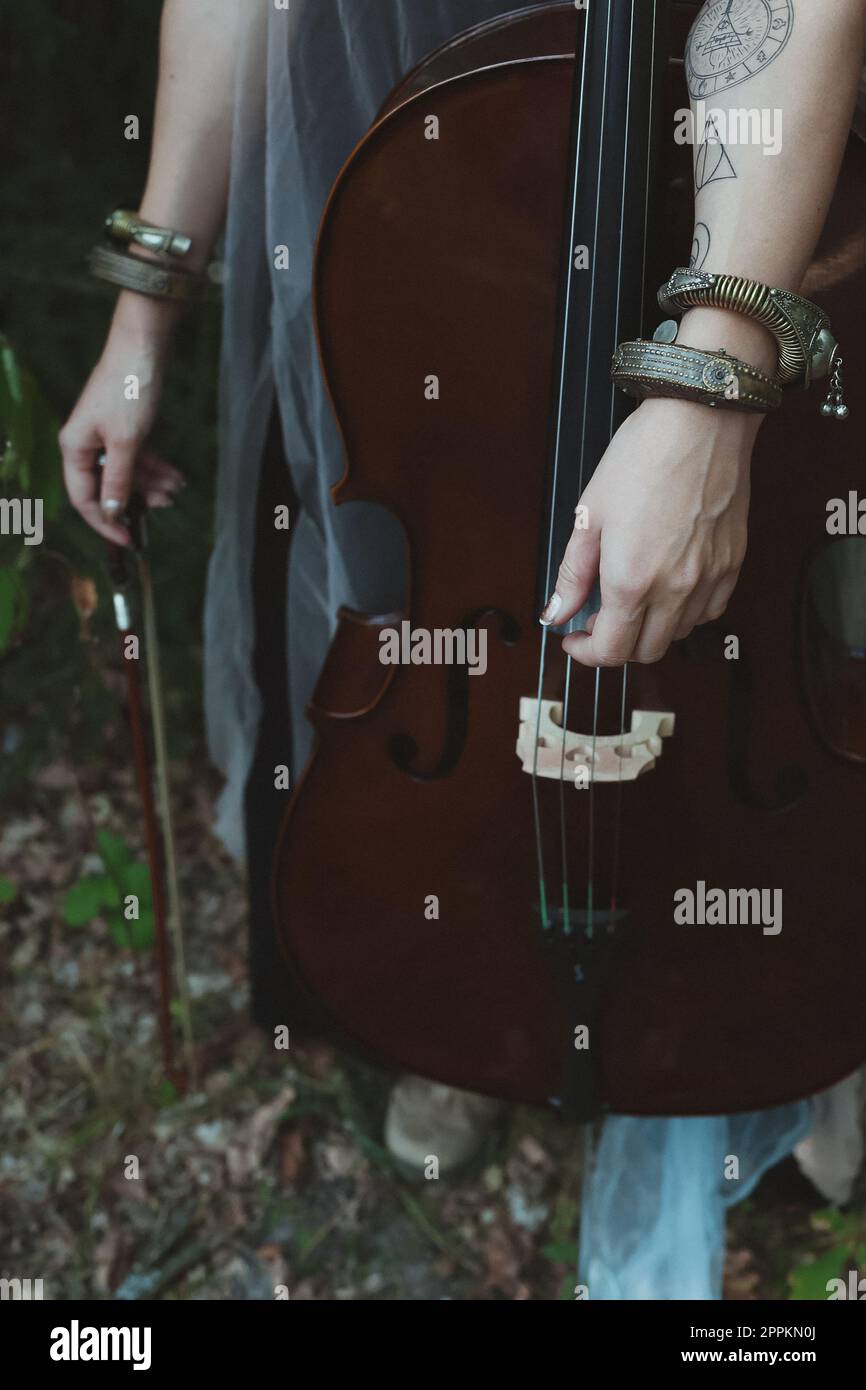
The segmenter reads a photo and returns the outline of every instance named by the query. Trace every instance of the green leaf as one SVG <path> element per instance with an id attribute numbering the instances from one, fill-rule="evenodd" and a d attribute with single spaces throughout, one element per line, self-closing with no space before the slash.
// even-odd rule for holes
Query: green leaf
<path id="1" fill-rule="evenodd" d="M 157 1103 L 161 1108 L 165 1108 L 176 1103 L 179 1098 L 177 1089 L 172 1082 L 165 1078 L 163 1078 L 157 1090 Z"/>
<path id="2" fill-rule="evenodd" d="M 579 1224 L 580 1209 L 578 1203 L 566 1193 L 560 1193 L 556 1199 L 554 1209 L 550 1223 L 550 1239 L 553 1244 L 573 1240 L 573 1234 Z"/>
<path id="3" fill-rule="evenodd" d="M 181 1025 L 185 1025 L 188 1017 L 187 1011 L 182 1000 L 178 998 L 174 998 L 170 1002 L 169 1008 L 172 1018 Z"/>
<path id="4" fill-rule="evenodd" d="M 72 886 L 67 893 L 64 903 L 64 919 L 69 926 L 79 927 L 99 915 L 105 906 L 116 906 L 117 894 L 116 887 L 106 875 L 85 877 Z"/>
<path id="5" fill-rule="evenodd" d="M 562 1242 L 546 1245 L 542 1250 L 542 1254 L 548 1259 L 555 1263 L 567 1263 L 576 1265 L 578 1258 L 578 1245 L 573 1242 Z"/>
<path id="6" fill-rule="evenodd" d="M 123 838 L 115 835 L 104 829 L 100 829 L 96 835 L 98 850 L 106 868 L 117 884 L 121 886 L 124 881 L 126 868 L 131 858 L 131 853 Z"/>
<path id="7" fill-rule="evenodd" d="M 3 463 L 4 477 L 14 483 L 25 491 L 29 491 L 33 412 L 25 388 L 25 384 L 14 352 L 4 339 L 0 351 L 0 382 L 2 386 L 0 393 L 0 423 L 6 439 L 6 447 Z"/>
<path id="8" fill-rule="evenodd" d="M 64 500 L 62 469 L 62 459 L 57 439 L 58 425 L 34 384 L 31 389 L 34 403 L 30 465 L 30 492 L 43 500 L 43 521 L 50 521 L 56 519 Z"/>
<path id="9" fill-rule="evenodd" d="M 151 950 L 155 940 L 154 918 L 151 909 L 146 909 L 141 912 L 138 920 L 129 922 L 132 949 L 141 952 Z"/>
<path id="10" fill-rule="evenodd" d="M 8 342 L 4 339 L 0 348 L 0 365 L 10 400 L 13 405 L 20 405 L 22 401 L 22 386 L 19 368 L 15 354 Z"/>
<path id="11" fill-rule="evenodd" d="M 827 1284 L 833 1278 L 842 1277 L 849 1254 L 848 1246 L 838 1246 L 820 1256 L 811 1263 L 802 1265 L 793 1271 L 789 1276 L 790 1296 L 792 1300 L 818 1301 L 828 1299 Z"/>
<path id="12" fill-rule="evenodd" d="M 0 903 L 4 904 L 8 904 L 14 901 L 17 895 L 17 887 L 9 878 L 4 875 L 0 874 Z"/>
<path id="13" fill-rule="evenodd" d="M 815 1229 L 823 1231 L 831 1231 L 837 1234 L 844 1234 L 851 1225 L 850 1217 L 837 1209 L 828 1207 L 820 1210 L 812 1214 L 810 1223 Z"/>
<path id="14" fill-rule="evenodd" d="M 143 952 L 151 949 L 155 938 L 153 912 L 146 908 L 140 911 L 138 919 L 126 919 L 122 910 L 109 913 L 106 917 L 112 937 L 116 944 L 123 949 L 130 949 L 134 951 Z"/>
<path id="15" fill-rule="evenodd" d="M 145 864 L 139 863 L 131 863 L 124 868 L 122 880 L 124 895 L 134 895 L 138 897 L 140 909 L 151 909 L 153 904 L 152 888 L 149 870 Z"/>
<path id="16" fill-rule="evenodd" d="M 11 568 L 0 568 L 0 653 L 6 648 L 15 628 L 20 611 L 22 595 L 22 580 L 19 572 Z"/>
<path id="17" fill-rule="evenodd" d="M 33 375 L 19 363 L 14 351 L 5 339 L 0 338 L 0 433 L 5 439 L 5 451 L 0 464 L 0 476 L 25 492 L 42 500 L 44 520 L 53 520 L 61 508 L 63 496 L 61 455 L 57 438 L 57 422 Z"/>
<path id="18" fill-rule="evenodd" d="M 131 927 L 133 924 L 125 920 L 122 913 L 112 913 L 105 918 L 107 922 L 111 936 L 115 944 L 122 949 L 127 950 L 132 949 Z"/>

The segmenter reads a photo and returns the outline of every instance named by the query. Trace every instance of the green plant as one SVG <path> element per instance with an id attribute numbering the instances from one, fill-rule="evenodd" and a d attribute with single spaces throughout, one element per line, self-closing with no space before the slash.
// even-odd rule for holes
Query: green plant
<path id="1" fill-rule="evenodd" d="M 116 704 L 93 657 L 90 624 L 99 606 L 98 592 L 104 549 L 98 537 L 86 527 L 64 498 L 56 421 L 33 376 L 22 364 L 7 339 L 0 334 L 0 487 L 5 519 L 21 521 L 22 513 L 10 509 L 28 507 L 30 527 L 39 517 L 39 532 L 31 533 L 34 544 L 8 524 L 0 536 L 0 661 L 3 667 L 4 791 L 33 765 L 57 755 L 70 740 L 86 744 L 90 734 L 104 728 Z M 99 615 L 102 627 L 109 631 L 106 613 Z"/>
<path id="2" fill-rule="evenodd" d="M 152 0 L 90 0 L 32 0 L 9 9 L 9 39 L 0 52 L 0 113 L 11 176 L 5 181 L 0 221 L 4 254 L 0 260 L 0 326 L 40 388 L 28 403 L 26 385 L 20 407 L 33 420 L 59 504 L 41 546 L 23 549 L 0 535 L 1 606 L 10 628 L 0 646 L 0 746 L 0 799 L 7 803 L 25 793 L 37 767 L 73 755 L 77 764 L 128 762 L 129 750 L 111 599 L 103 575 L 105 548 L 62 497 L 56 429 L 72 408 L 102 350 L 117 293 L 89 276 L 85 259 L 111 206 L 137 207 L 147 175 L 157 63 L 161 6 Z M 221 312 L 220 293 L 214 288 L 180 324 L 152 446 L 181 468 L 190 484 L 178 506 L 158 513 L 149 528 L 172 759 L 201 754 L 201 607 L 210 548 L 216 448 L 216 394 Z M 141 116 L 140 139 L 126 139 L 125 119 L 130 112 Z M 87 579 L 85 611 L 76 604 L 76 576 Z M 0 451 L 8 432 L 6 401 L 0 408 Z M 20 483 L 10 472 L 0 489 L 21 494 Z M 26 463 L 29 453 L 25 430 L 15 455 Z M 27 574 L 12 573 L 21 562 Z"/>
<path id="3" fill-rule="evenodd" d="M 150 950 L 154 942 L 154 925 L 152 891 L 149 872 L 146 865 L 132 860 L 131 852 L 123 839 L 101 829 L 97 835 L 97 844 L 105 869 L 105 873 L 83 877 L 68 890 L 64 903 L 64 919 L 69 927 L 80 927 L 100 916 L 106 921 L 113 939 L 118 946 L 136 951 Z"/>
<path id="4" fill-rule="evenodd" d="M 14 494 L 37 500 L 40 506 L 43 528 L 56 520 L 63 507 L 63 497 L 56 424 L 31 374 L 24 369 L 6 338 L 0 335 L 0 487 L 5 495 Z M 0 653 L 6 651 L 25 625 L 32 608 L 31 583 L 36 568 L 42 558 L 42 546 L 26 544 L 20 536 L 2 535 L 0 539 Z"/>
<path id="5" fill-rule="evenodd" d="M 854 1267 L 866 1276 L 866 1215 L 862 1212 L 843 1212 L 828 1208 L 812 1215 L 811 1224 L 819 1235 L 823 1249 L 810 1261 L 801 1263 L 789 1276 L 790 1296 L 792 1300 L 825 1300 L 829 1297 L 831 1280 L 842 1280 L 845 1284 L 848 1269 Z"/>

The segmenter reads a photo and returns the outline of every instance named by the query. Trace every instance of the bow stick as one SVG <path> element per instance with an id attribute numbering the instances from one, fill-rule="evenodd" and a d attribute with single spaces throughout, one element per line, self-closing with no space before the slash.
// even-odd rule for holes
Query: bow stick
<path id="1" fill-rule="evenodd" d="M 165 711 L 160 666 L 156 613 L 148 548 L 145 502 L 139 494 L 133 494 L 123 519 L 132 539 L 132 552 L 136 562 L 154 765 L 152 769 L 143 709 L 142 687 L 138 661 L 127 657 L 126 640 L 135 634 L 129 595 L 130 580 L 129 549 L 111 543 L 109 547 L 109 571 L 112 583 L 115 619 L 120 638 L 126 676 L 135 769 L 142 805 L 144 835 L 152 888 L 158 989 L 158 1012 L 163 1064 L 166 1077 L 182 1091 L 197 1081 L 185 960 L 176 850 L 169 782 Z M 185 1078 L 175 1064 L 171 1002 L 173 973 L 177 992 L 186 1071 Z M 173 972 L 170 941 L 174 950 Z"/>

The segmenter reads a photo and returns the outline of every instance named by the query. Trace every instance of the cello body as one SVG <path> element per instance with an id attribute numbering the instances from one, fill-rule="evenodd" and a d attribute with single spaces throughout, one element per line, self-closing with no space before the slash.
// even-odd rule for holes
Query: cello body
<path id="1" fill-rule="evenodd" d="M 274 915 L 290 971 L 362 1053 L 387 1065 L 509 1100 L 546 1105 L 558 1094 L 566 1020 L 542 939 L 531 783 L 515 752 L 521 699 L 537 694 L 539 557 L 554 368 L 571 92 L 582 19 L 568 3 L 523 11 L 460 36 L 408 76 L 341 172 L 320 230 L 314 294 L 322 365 L 345 445 L 347 469 L 334 501 L 373 500 L 397 516 L 405 532 L 409 603 L 402 614 L 343 613 L 311 707 L 317 748 L 287 807 L 274 864 Z M 852 1072 L 866 1057 L 866 855 L 866 661 L 852 632 L 851 604 L 866 592 L 866 540 L 828 536 L 827 501 L 847 497 L 863 470 L 859 399 L 845 427 L 820 419 L 818 393 L 793 395 L 760 432 L 754 462 L 749 552 L 727 614 L 673 647 L 662 663 L 629 668 L 629 705 L 677 717 L 655 766 L 624 786 L 599 786 L 593 808 L 597 898 L 610 892 L 612 845 L 619 854 L 617 897 L 630 921 L 610 968 L 594 1037 L 604 1108 L 618 1113 L 687 1115 L 759 1109 L 818 1091 Z M 866 371 L 862 318 L 866 277 L 866 148 L 851 138 L 826 232 L 802 291 L 828 308 L 852 384 Z M 669 67 L 650 288 L 686 259 L 692 235 L 690 148 L 674 144 L 674 109 L 688 104 L 680 63 Z M 485 674 L 440 664 L 382 664 L 381 635 L 484 630 Z M 781 909 L 775 922 L 682 924 L 674 919 L 677 893 L 763 889 Z M 580 892 L 589 803 L 586 791 L 565 787 L 575 895 Z M 554 863 L 560 851 L 559 785 L 541 784 L 543 853 Z M 573 668 L 569 727 L 591 728 L 595 685 L 592 673 Z M 599 730 L 620 729 L 620 684 L 603 673 Z M 564 662 L 547 664 L 543 695 L 561 698 Z M 682 54 L 692 11 L 676 7 L 674 53 Z M 425 119 L 437 115 L 441 139 L 424 141 Z"/>

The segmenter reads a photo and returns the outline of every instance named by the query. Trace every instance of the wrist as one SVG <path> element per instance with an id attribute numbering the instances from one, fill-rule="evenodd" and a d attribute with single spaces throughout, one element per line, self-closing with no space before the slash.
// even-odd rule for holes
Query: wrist
<path id="1" fill-rule="evenodd" d="M 637 411 L 657 429 L 667 432 L 677 432 L 684 429 L 690 434 L 719 440 L 735 450 L 743 450 L 749 456 L 765 416 L 759 413 L 723 408 L 715 408 L 701 402 L 672 397 L 648 397 L 641 402 Z"/>
<path id="2" fill-rule="evenodd" d="M 122 290 L 118 297 L 111 325 L 110 337 L 136 341 L 141 344 L 168 345 L 179 318 L 182 306 L 178 301 L 147 296 L 128 290 Z"/>

